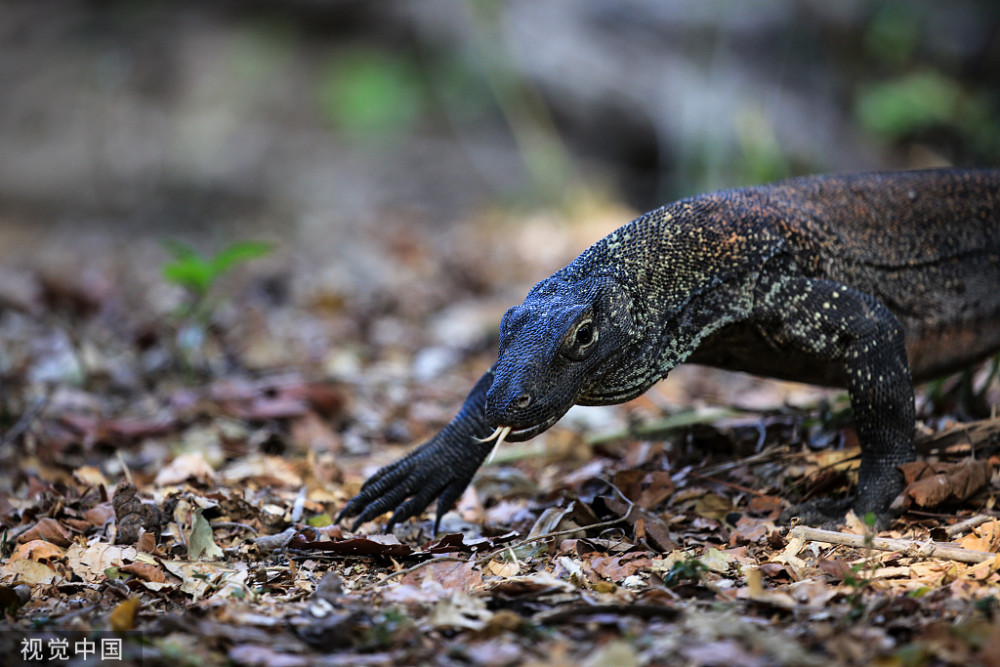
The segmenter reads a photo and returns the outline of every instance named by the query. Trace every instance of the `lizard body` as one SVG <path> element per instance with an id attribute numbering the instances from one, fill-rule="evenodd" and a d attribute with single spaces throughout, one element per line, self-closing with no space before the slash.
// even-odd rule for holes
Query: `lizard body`
<path id="1" fill-rule="evenodd" d="M 883 515 L 903 485 L 896 465 L 914 459 L 913 383 L 956 370 L 1000 349 L 1000 169 L 942 170 L 808 176 L 769 185 L 710 193 L 680 200 L 637 218 L 588 248 L 573 262 L 533 287 L 522 304 L 507 311 L 501 322 L 498 361 L 476 384 L 456 418 L 430 441 L 376 473 L 340 513 L 361 522 L 393 509 L 390 525 L 419 513 L 436 498 L 438 519 L 454 503 L 494 445 L 489 436 L 523 441 L 549 428 L 573 405 L 617 404 L 640 395 L 682 361 L 780 378 L 847 388 L 863 453 L 854 509 Z"/>

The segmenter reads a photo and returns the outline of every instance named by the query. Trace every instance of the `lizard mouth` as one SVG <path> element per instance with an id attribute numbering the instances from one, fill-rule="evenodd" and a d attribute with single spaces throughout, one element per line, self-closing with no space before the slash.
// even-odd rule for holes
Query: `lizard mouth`
<path id="1" fill-rule="evenodd" d="M 562 414 L 558 414 L 540 423 L 525 427 L 516 427 L 501 425 L 496 427 L 492 433 L 484 438 L 473 437 L 477 442 L 486 443 L 495 440 L 494 446 L 486 462 L 491 462 L 500 445 L 505 441 L 516 442 L 527 440 L 545 431 L 558 421 Z"/>

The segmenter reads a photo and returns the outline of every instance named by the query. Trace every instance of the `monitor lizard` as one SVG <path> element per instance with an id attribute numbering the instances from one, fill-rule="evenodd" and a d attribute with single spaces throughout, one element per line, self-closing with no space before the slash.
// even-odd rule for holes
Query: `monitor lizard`
<path id="1" fill-rule="evenodd" d="M 802 515 L 809 522 L 852 508 L 859 513 L 874 512 L 882 520 L 904 483 L 896 466 L 914 459 L 914 383 L 958 370 L 1000 349 L 1000 169 L 938 169 L 822 175 L 690 197 L 656 209 L 617 229 L 530 290 L 523 303 L 506 311 L 500 324 L 498 360 L 475 385 L 455 418 L 428 442 L 374 474 L 337 517 L 357 517 L 354 526 L 393 509 L 388 528 L 419 513 L 437 498 L 437 527 L 494 446 L 503 441 L 524 441 L 550 428 L 572 405 L 614 405 L 638 396 L 683 361 L 777 378 L 847 388 L 862 453 L 855 497 Z"/>

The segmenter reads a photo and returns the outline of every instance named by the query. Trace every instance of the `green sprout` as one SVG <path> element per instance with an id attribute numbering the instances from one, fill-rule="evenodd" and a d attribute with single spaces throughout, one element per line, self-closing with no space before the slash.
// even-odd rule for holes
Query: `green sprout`
<path id="1" fill-rule="evenodd" d="M 273 245 L 264 242 L 246 241 L 232 244 L 210 257 L 204 257 L 192 248 L 178 241 L 170 240 L 164 242 L 164 246 L 174 258 L 163 265 L 163 275 L 167 281 L 185 288 L 193 298 L 189 312 L 194 313 L 205 303 L 210 292 L 220 277 L 226 274 L 236 266 L 247 261 L 265 256 L 272 251 Z"/>
<path id="2" fill-rule="evenodd" d="M 274 247 L 266 242 L 246 241 L 231 244 L 212 256 L 203 256 L 189 246 L 177 241 L 164 241 L 164 247 L 173 257 L 162 266 L 164 279 L 185 289 L 189 299 L 174 313 L 179 325 L 175 342 L 179 356 L 187 368 L 192 369 L 204 366 L 206 361 L 205 346 L 209 333 L 214 305 L 209 298 L 218 280 L 240 264 L 268 255 Z"/>

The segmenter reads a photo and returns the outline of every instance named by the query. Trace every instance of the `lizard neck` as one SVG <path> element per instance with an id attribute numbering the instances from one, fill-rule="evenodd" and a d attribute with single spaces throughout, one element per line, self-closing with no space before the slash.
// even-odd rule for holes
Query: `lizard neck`
<path id="1" fill-rule="evenodd" d="M 627 295 L 633 329 L 621 358 L 580 399 L 585 404 L 617 403 L 639 395 L 690 356 L 705 338 L 727 325 L 745 319 L 752 309 L 754 288 L 765 263 L 780 252 L 782 243 L 769 221 L 775 217 L 767 201 L 751 190 L 738 190 L 679 201 L 639 217 L 593 245 L 557 275 L 568 281 L 592 279 L 596 272 L 614 279 Z"/>

